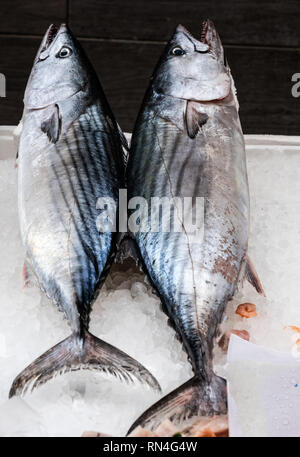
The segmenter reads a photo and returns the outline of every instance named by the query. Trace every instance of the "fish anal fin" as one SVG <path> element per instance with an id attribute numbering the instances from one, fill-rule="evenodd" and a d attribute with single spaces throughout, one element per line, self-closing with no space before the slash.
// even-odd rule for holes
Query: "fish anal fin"
<path id="1" fill-rule="evenodd" d="M 60 135 L 61 127 L 61 122 L 59 114 L 59 109 L 57 105 L 54 105 L 52 112 L 48 118 L 42 122 L 41 126 L 41 130 L 48 136 L 50 142 L 55 143 L 58 141 Z"/>
<path id="2" fill-rule="evenodd" d="M 197 103 L 192 101 L 188 101 L 187 103 L 186 110 L 186 114 L 185 119 L 186 123 L 186 127 L 188 135 L 191 139 L 194 139 L 198 133 L 201 127 L 206 123 L 208 119 L 208 115 L 198 110 L 198 105 Z"/>
<path id="3" fill-rule="evenodd" d="M 256 290 L 257 292 L 265 297 L 266 296 L 262 286 L 262 284 L 255 269 L 253 264 L 250 259 L 248 255 L 247 254 L 246 261 L 246 269 L 245 274 L 248 281 Z"/>

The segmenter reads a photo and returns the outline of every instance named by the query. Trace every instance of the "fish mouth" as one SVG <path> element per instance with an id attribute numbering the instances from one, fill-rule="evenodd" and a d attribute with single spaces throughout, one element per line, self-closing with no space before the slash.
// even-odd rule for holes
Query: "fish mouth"
<path id="1" fill-rule="evenodd" d="M 45 45 L 44 49 L 48 49 L 49 47 L 52 43 L 56 37 L 58 33 L 59 29 L 55 24 L 53 24 L 49 27 L 45 43 Z"/>
<path id="2" fill-rule="evenodd" d="M 210 22 L 209 20 L 205 20 L 204 22 L 203 20 L 201 31 L 201 36 L 200 41 L 203 43 L 208 45 L 209 43 L 208 44 L 207 34 Z"/>
<path id="3" fill-rule="evenodd" d="M 54 25 L 56 24 L 51 24 L 47 32 L 46 33 L 44 40 L 44 44 L 42 50 L 44 51 L 48 49 L 52 44 L 55 40 L 59 33 L 62 33 L 68 30 L 66 24 L 62 24 L 59 26 Z"/>
<path id="4" fill-rule="evenodd" d="M 209 45 L 208 32 L 210 28 L 213 29 L 215 28 L 214 25 L 211 20 L 207 19 L 206 20 L 202 22 L 201 32 L 201 36 L 200 40 L 202 44 L 203 43 Z"/>

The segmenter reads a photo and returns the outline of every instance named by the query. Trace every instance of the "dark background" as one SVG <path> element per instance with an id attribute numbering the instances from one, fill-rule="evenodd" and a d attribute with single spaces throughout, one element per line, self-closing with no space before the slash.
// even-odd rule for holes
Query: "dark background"
<path id="1" fill-rule="evenodd" d="M 199 36 L 202 20 L 208 17 L 214 21 L 223 41 L 238 91 L 242 124 L 245 133 L 266 133 L 300 135 L 300 98 L 293 98 L 291 94 L 291 75 L 300 71 L 300 0 L 258 0 L 254 1 L 236 0 L 127 0 L 47 0 L 0 0 L 0 73 L 4 73 L 7 79 L 7 98 L 0 98 L 0 125 L 17 124 L 22 114 L 22 102 L 26 81 L 29 75 L 34 57 L 42 37 L 50 23 L 68 22 L 73 32 L 80 40 L 97 71 L 109 101 L 122 128 L 127 131 L 131 130 L 151 74 L 166 41 L 178 23 L 183 23 L 194 35 Z"/>

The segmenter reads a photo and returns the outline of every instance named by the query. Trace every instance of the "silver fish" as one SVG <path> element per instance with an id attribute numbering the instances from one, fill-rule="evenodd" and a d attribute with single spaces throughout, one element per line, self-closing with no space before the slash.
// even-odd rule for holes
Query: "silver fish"
<path id="1" fill-rule="evenodd" d="M 96 222 L 99 214 L 96 204 L 99 197 L 111 197 L 118 206 L 118 192 L 124 181 L 123 145 L 125 141 L 109 107 L 97 77 L 80 46 L 65 24 L 58 27 L 50 26 L 38 51 L 26 89 L 24 101 L 23 128 L 20 141 L 18 165 L 19 215 L 22 238 L 26 249 L 26 262 L 34 273 L 42 290 L 65 314 L 72 331 L 70 336 L 43 354 L 25 369 L 13 382 L 9 396 L 23 393 L 30 387 L 35 388 L 59 373 L 81 369 L 92 369 L 111 374 L 128 381 L 135 378 L 158 390 L 158 383 L 146 368 L 126 354 L 92 335 L 88 330 L 91 307 L 108 272 L 116 247 L 116 233 L 98 231 Z"/>
<path id="2" fill-rule="evenodd" d="M 145 198 L 149 205 L 153 197 L 167 197 L 174 205 L 174 218 L 179 218 L 182 231 L 136 231 L 135 237 L 145 267 L 184 345 L 195 374 L 193 378 L 159 401 L 149 409 L 133 424 L 128 433 L 139 425 L 153 430 L 166 418 L 179 422 L 194 415 L 222 414 L 226 412 L 226 382 L 213 372 L 212 359 L 213 342 L 227 302 L 233 297 L 240 279 L 246 274 L 258 291 L 262 292 L 261 285 L 253 268 L 247 260 L 247 251 L 249 216 L 249 200 L 244 141 L 238 113 L 238 105 L 233 82 L 220 39 L 212 22 L 208 20 L 204 22 L 200 40 L 196 39 L 180 24 L 166 47 L 154 73 L 134 130 L 127 170 L 128 198 L 139 196 Z M 204 198 L 204 237 L 193 236 L 186 228 L 178 207 L 178 199 L 200 197 Z M 140 225 L 151 223 L 149 214 L 141 218 Z M 193 200 L 193 211 L 196 204 Z"/>

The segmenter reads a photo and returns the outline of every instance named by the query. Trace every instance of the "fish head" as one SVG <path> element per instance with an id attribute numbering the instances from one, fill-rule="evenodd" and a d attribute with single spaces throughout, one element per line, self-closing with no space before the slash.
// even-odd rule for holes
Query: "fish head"
<path id="1" fill-rule="evenodd" d="M 88 92 L 91 75 L 90 66 L 81 47 L 65 24 L 61 24 L 59 28 L 52 24 L 47 31 L 43 39 L 35 59 L 34 64 L 27 85 L 24 98 L 24 104 L 26 109 L 41 109 L 71 97 L 82 90 Z"/>
<path id="2" fill-rule="evenodd" d="M 200 40 L 195 39 L 182 25 L 178 25 L 173 36 L 168 43 L 154 74 L 153 79 L 153 85 L 154 89 L 157 93 L 182 99 L 198 101 L 199 102 L 218 100 L 225 98 L 229 95 L 231 87 L 231 80 L 230 71 L 226 64 L 224 57 L 224 51 L 218 34 L 212 22 L 208 20 L 204 22 Z"/>

